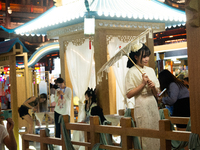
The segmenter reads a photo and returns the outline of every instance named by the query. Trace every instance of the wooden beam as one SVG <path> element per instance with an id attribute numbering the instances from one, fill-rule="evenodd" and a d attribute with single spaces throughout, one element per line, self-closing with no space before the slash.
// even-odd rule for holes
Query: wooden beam
<path id="1" fill-rule="evenodd" d="M 14 55 L 18 54 L 22 54 L 23 52 L 23 48 L 21 44 L 20 43 L 20 48 L 18 49 L 16 48 L 16 44 L 15 44 L 12 49 L 13 49 L 13 53 Z"/>
<path id="2" fill-rule="evenodd" d="M 10 62 L 11 61 L 8 60 L 4 61 L 0 61 L 0 66 L 8 66 Z"/>

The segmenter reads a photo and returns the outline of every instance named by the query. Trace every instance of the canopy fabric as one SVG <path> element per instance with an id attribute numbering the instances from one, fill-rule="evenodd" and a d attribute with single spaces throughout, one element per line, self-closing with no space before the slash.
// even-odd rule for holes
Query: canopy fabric
<path id="1" fill-rule="evenodd" d="M 146 35 L 149 34 L 149 38 L 152 38 L 152 31 L 149 27 L 149 29 L 147 29 L 139 35 L 136 37 L 130 42 L 116 53 L 113 57 L 102 66 L 97 73 L 97 84 L 102 81 L 103 73 L 103 72 L 107 72 L 108 74 L 109 70 L 109 66 L 110 67 L 125 55 L 128 55 L 129 52 L 130 54 L 131 48 L 132 45 L 140 42 L 145 43 L 146 41 Z"/>

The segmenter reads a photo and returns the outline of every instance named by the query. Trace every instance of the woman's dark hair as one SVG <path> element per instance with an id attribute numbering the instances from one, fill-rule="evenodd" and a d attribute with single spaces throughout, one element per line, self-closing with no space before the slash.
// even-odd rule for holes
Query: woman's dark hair
<path id="1" fill-rule="evenodd" d="M 178 86 L 180 88 L 186 87 L 185 86 L 182 81 L 181 81 L 172 74 L 169 70 L 165 69 L 166 70 L 161 71 L 158 76 L 159 81 L 160 83 L 160 87 L 161 91 L 165 89 L 166 87 L 168 91 L 169 88 L 169 85 L 173 82 L 175 82 Z"/>
<path id="2" fill-rule="evenodd" d="M 189 82 L 189 78 L 188 77 L 184 77 L 186 78 L 183 78 L 183 80 Z"/>
<path id="3" fill-rule="evenodd" d="M 46 112 L 47 110 L 47 95 L 45 93 L 41 93 L 43 94 L 40 94 L 39 98 L 45 98 L 46 99 L 43 103 L 39 103 L 39 108 L 40 112 Z"/>
<path id="4" fill-rule="evenodd" d="M 140 61 L 142 61 L 142 58 L 144 58 L 151 55 L 151 51 L 150 50 L 144 43 L 142 47 L 142 49 L 141 47 L 138 51 L 134 52 L 132 50 L 130 54 L 129 52 L 129 57 L 136 63 L 137 62 L 135 58 L 135 56 L 139 57 L 141 55 L 142 56 Z M 135 65 L 130 61 L 132 60 L 128 59 L 127 66 L 129 68 L 130 68 Z"/>
<path id="5" fill-rule="evenodd" d="M 47 95 L 44 93 L 42 93 L 42 95 L 41 93 L 39 97 L 41 98 L 45 98 L 47 101 Z"/>
<path id="6" fill-rule="evenodd" d="M 93 91 L 92 87 L 91 90 L 88 86 L 87 92 L 86 90 L 85 95 L 87 95 L 89 98 L 92 97 L 91 100 L 92 100 L 91 103 L 89 107 L 94 103 L 96 103 L 96 99 L 95 90 Z M 87 107 L 88 102 L 89 101 L 86 101 L 85 106 L 85 112 Z"/>
<path id="7" fill-rule="evenodd" d="M 102 125 L 103 123 L 106 119 L 104 116 L 103 111 L 103 109 L 102 108 L 98 106 L 94 106 L 91 110 L 91 114 L 92 116 L 96 116 L 96 115 L 100 117 L 101 123 Z"/>

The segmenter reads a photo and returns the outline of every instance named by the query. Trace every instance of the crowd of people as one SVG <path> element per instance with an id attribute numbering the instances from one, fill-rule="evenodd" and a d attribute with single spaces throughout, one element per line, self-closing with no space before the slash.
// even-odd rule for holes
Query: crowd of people
<path id="1" fill-rule="evenodd" d="M 190 117 L 189 87 L 189 79 L 185 77 L 183 81 L 181 81 L 168 70 L 164 70 L 159 73 L 157 78 L 155 73 L 152 68 L 148 67 L 149 57 L 151 54 L 150 50 L 145 44 L 139 43 L 132 46 L 129 56 L 133 61 L 134 63 L 129 59 L 127 63 L 127 67 L 130 68 L 126 75 L 125 82 L 126 94 L 127 98 L 135 97 L 135 104 L 134 113 L 137 127 L 142 128 L 155 129 L 159 130 L 159 120 L 160 120 L 158 107 L 161 102 L 170 112 L 171 116 Z M 70 117 L 71 107 L 72 92 L 71 88 L 67 87 L 65 81 L 61 78 L 56 78 L 55 85 L 51 85 L 50 93 L 54 95 L 54 100 L 53 102 L 55 107 L 54 112 L 55 126 L 56 130 L 55 135 L 56 138 L 60 138 L 61 131 L 60 127 L 59 118 L 62 115 L 69 115 Z M 81 122 L 89 123 L 89 117 L 93 115 L 99 116 L 102 124 L 106 120 L 103 114 L 102 108 L 97 105 L 96 89 L 90 89 L 89 86 L 85 93 L 85 118 Z M 30 124 L 28 132 L 32 134 L 33 128 L 33 120 L 28 112 L 29 108 L 36 112 L 36 107 L 47 100 L 47 95 L 41 93 L 39 97 L 31 97 L 26 100 L 21 106 L 18 111 L 21 118 L 26 120 Z M 16 143 L 14 138 L 12 129 L 14 125 L 13 120 L 9 118 L 7 121 L 7 131 L 3 125 L 0 125 L 0 131 L 5 134 L 0 134 L 0 142 L 5 144 L 9 148 L 8 142 Z M 142 136 L 141 140 L 143 150 L 153 150 L 160 149 L 160 144 L 159 139 L 151 138 L 143 138 Z M 181 128 L 185 128 L 185 126 L 177 125 L 177 127 Z M 159 95 L 160 91 L 164 91 L 162 95 Z M 0 117 L 0 121 L 2 121 L 2 117 Z M 11 145 L 15 147 L 15 144 Z"/>

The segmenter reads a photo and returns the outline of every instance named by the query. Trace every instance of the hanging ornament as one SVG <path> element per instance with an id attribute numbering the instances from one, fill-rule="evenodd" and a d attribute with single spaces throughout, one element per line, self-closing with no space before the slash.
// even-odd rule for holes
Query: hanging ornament
<path id="1" fill-rule="evenodd" d="M 89 40 L 89 48 L 91 51 L 91 40 Z"/>

